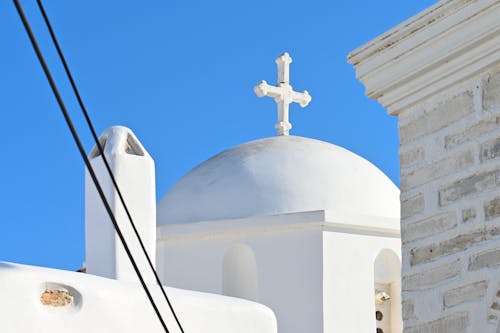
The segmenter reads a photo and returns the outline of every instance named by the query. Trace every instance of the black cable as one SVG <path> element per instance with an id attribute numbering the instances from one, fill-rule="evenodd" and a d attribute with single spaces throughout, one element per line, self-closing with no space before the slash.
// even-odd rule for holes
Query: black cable
<path id="1" fill-rule="evenodd" d="M 147 252 L 143 242 L 139 234 L 116 180 L 105 156 L 104 151 L 83 101 L 80 94 L 59 44 L 49 19 L 41 0 L 36 0 L 50 34 L 51 38 L 63 65 L 67 76 L 71 84 L 74 93 L 91 132 L 96 145 L 102 157 L 103 161 L 124 209 L 132 227 L 136 237 L 151 269 L 166 301 L 182 333 L 184 333 L 183 328 L 169 299 L 153 264 Z"/>
<path id="2" fill-rule="evenodd" d="M 18 13 L 21 19 L 29 38 L 33 48 L 42 67 L 47 79 L 56 99 L 70 131 L 81 155 L 86 165 L 107 212 L 123 245 L 135 271 L 154 309 L 157 316 L 166 332 L 170 333 L 147 287 L 127 244 L 115 218 L 90 162 L 66 108 L 48 67 L 42 54 L 35 37 L 25 15 L 21 5 L 18 0 L 13 0 Z"/>

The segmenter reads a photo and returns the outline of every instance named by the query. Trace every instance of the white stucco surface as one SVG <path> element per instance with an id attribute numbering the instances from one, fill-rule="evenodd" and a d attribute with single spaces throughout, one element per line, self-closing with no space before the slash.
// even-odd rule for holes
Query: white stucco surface
<path id="1" fill-rule="evenodd" d="M 113 280 L 87 274 L 0 262 L 0 296 L 1 332 L 6 333 L 33 332 L 48 332 L 52 333 L 67 332 L 163 332 L 161 327 L 144 292 L 138 283 Z M 171 288 L 166 288 L 185 331 L 191 333 L 205 333 L 210 332 L 225 333 L 277 333 L 276 322 L 273 312 L 261 304 L 234 298 Z M 62 307 L 41 304 L 41 294 L 47 289 L 68 291 L 73 297 L 72 303 Z M 167 313 L 165 304 L 161 302 L 161 295 L 158 287 L 153 287 L 152 292 L 159 305 L 160 311 Z M 170 332 L 178 332 L 170 315 L 165 316 Z"/>
<path id="2" fill-rule="evenodd" d="M 400 267 L 399 258 L 393 267 L 381 267 L 385 271 L 394 271 L 398 273 L 385 281 L 377 281 L 375 262 L 377 255 L 383 251 L 392 251 L 396 257 L 400 258 L 400 239 L 398 235 L 362 233 L 350 233 L 331 231 L 324 231 L 323 236 L 323 300 L 324 332 L 336 332 L 340 327 L 342 332 L 376 332 L 374 292 L 374 282 L 393 283 L 394 291 L 391 295 L 392 301 L 395 305 L 392 310 L 392 315 L 395 319 L 390 332 L 402 332 L 400 285 Z"/>
<path id="3" fill-rule="evenodd" d="M 279 329 L 283 333 L 316 332 L 348 332 L 375 331 L 375 285 L 376 281 L 374 264 L 376 256 L 384 250 L 390 250 L 399 259 L 400 253 L 399 228 L 399 189 L 374 165 L 357 155 L 333 144 L 307 138 L 292 136 L 280 136 L 253 141 L 227 150 L 197 166 L 176 183 L 157 206 L 157 268 L 164 282 L 177 287 L 214 293 L 224 293 L 257 301 L 271 308 L 276 315 Z M 395 317 L 401 318 L 401 302 L 395 300 Z M 400 264 L 397 258 L 394 270 L 399 274 L 390 282 L 399 281 Z"/>
<path id="4" fill-rule="evenodd" d="M 285 333 L 318 332 L 375 332 L 374 282 L 392 282 L 400 279 L 399 273 L 400 269 L 399 258 L 394 268 L 381 267 L 382 271 L 398 272 L 397 276 L 390 276 L 390 281 L 384 276 L 375 276 L 375 258 L 384 250 L 391 250 L 398 258 L 400 254 L 399 219 L 340 215 L 325 211 L 315 211 L 269 216 L 262 216 L 238 219 L 164 225 L 158 227 L 158 271 L 167 284 L 178 287 L 214 293 L 234 292 L 242 297 L 253 299 L 271 308 L 276 315 L 280 332 Z M 226 258 L 242 247 L 246 250 L 239 256 L 240 262 L 250 263 L 234 267 L 233 275 L 245 274 L 246 279 L 252 276 L 249 272 L 255 271 L 255 281 L 245 281 L 229 288 L 225 286 Z M 400 319 L 400 301 L 394 310 Z M 257 289 L 255 293 L 248 293 L 249 287 Z"/>
<path id="5" fill-rule="evenodd" d="M 156 240 L 156 213 L 155 168 L 154 161 L 131 130 L 122 126 L 114 126 L 104 131 L 100 138 L 106 158 L 144 246 L 153 264 L 155 260 Z M 85 265 L 88 273 L 110 278 L 127 281 L 139 281 L 100 197 L 87 170 L 85 180 L 85 201 L 86 261 Z M 131 225 L 128 217 L 98 149 L 95 146 L 90 155 L 90 161 L 109 204 L 117 223 L 144 278 L 147 282 L 152 283 L 156 281 Z"/>
<path id="6" fill-rule="evenodd" d="M 289 228 L 263 231 L 255 233 L 246 229 L 244 222 L 238 233 L 219 234 L 211 236 L 193 235 L 173 241 L 165 240 L 158 243 L 158 268 L 163 280 L 169 285 L 186 289 L 222 294 L 230 289 L 225 286 L 225 258 L 236 248 L 243 246 L 253 252 L 256 264 L 256 296 L 254 300 L 267 306 L 275 313 L 280 333 L 322 332 L 323 325 L 322 310 L 322 287 L 321 232 L 314 228 L 299 229 Z M 244 296 L 244 291 L 232 295 Z M 235 273 L 241 272 L 238 266 Z"/>
<path id="7" fill-rule="evenodd" d="M 399 218 L 399 189 L 378 168 L 360 156 L 332 144 L 312 139 L 294 136 L 279 136 L 253 141 L 227 150 L 215 156 L 196 167 L 178 181 L 159 203 L 157 221 L 158 225 L 213 220 L 218 220 L 256 216 L 320 210 L 328 210 L 340 213 L 355 213 L 359 215 L 392 217 Z"/>

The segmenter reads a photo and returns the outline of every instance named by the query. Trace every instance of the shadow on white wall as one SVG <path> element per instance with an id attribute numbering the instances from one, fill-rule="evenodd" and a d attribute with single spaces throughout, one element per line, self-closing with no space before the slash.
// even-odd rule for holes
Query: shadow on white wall
<path id="1" fill-rule="evenodd" d="M 240 244 L 233 246 L 226 251 L 223 261 L 223 271 L 222 292 L 224 295 L 242 298 L 253 301 L 258 301 L 258 297 L 257 264 L 253 251 L 247 244 Z"/>

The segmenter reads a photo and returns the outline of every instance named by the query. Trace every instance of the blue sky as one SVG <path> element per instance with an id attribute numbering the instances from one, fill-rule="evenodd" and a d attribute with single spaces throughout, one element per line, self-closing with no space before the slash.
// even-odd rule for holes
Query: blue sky
<path id="1" fill-rule="evenodd" d="M 272 99 L 255 97 L 253 86 L 262 79 L 274 84 L 276 80 L 275 57 L 286 50 L 292 56 L 291 83 L 296 90 L 308 90 L 314 99 L 308 107 L 291 106 L 292 134 L 327 141 L 344 147 L 368 159 L 399 185 L 397 119 L 388 115 L 378 103 L 365 97 L 364 88 L 356 79 L 353 68 L 345 61 L 348 53 L 434 3 L 430 0 L 290 1 L 80 1 L 45 0 L 45 6 L 98 133 L 113 125 L 124 125 L 132 129 L 156 161 L 157 198 L 162 197 L 179 178 L 193 167 L 222 150 L 252 140 L 275 135 L 276 107 Z M 0 260 L 73 270 L 78 269 L 84 260 L 84 167 L 12 3 L 3 0 L 0 5 L 0 94 L 2 158 L 0 164 L 1 190 Z M 93 147 L 92 142 L 34 1 L 22 2 L 88 151 Z"/>

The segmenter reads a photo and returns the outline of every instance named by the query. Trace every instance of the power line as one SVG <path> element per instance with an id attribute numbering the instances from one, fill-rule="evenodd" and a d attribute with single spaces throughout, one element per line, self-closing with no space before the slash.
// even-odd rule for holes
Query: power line
<path id="1" fill-rule="evenodd" d="M 99 151 L 111 180 L 132 227 L 135 235 L 146 258 L 149 266 L 152 271 L 164 297 L 174 318 L 182 333 L 184 333 L 183 328 L 169 299 L 166 292 L 140 236 L 119 187 L 107 160 L 105 156 L 104 151 L 91 120 L 72 75 L 64 55 L 58 41 L 42 2 L 41 0 L 36 0 L 50 34 L 51 38 L 63 65 L 67 76 L 71 84 L 74 93 L 76 97 L 81 110 L 86 120 L 88 126 L 91 132 L 96 145 Z"/>
<path id="2" fill-rule="evenodd" d="M 13 0 L 18 13 L 27 33 L 33 48 L 46 76 L 47 79 L 70 131 L 81 155 L 89 171 L 89 172 L 107 212 L 110 218 L 135 271 L 162 326 L 167 333 L 170 333 L 154 301 L 150 292 L 147 287 L 138 267 L 133 257 L 115 218 L 110 206 L 100 185 L 96 175 L 90 162 L 69 114 L 55 83 L 30 26 L 25 15 L 21 5 L 18 0 Z"/>

